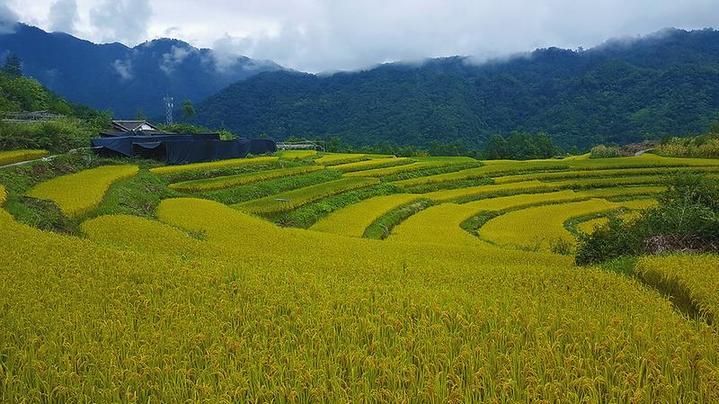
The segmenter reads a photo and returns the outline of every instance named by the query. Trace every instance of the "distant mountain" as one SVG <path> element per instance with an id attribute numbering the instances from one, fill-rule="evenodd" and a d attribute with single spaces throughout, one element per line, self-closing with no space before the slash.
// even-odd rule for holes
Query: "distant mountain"
<path id="1" fill-rule="evenodd" d="M 291 136 L 325 137 L 336 136 L 356 145 L 384 143 L 426 145 L 433 142 L 446 143 L 459 141 L 471 146 L 480 145 L 490 134 L 517 131 L 535 132 L 546 131 L 559 145 L 584 147 L 601 142 L 627 143 L 642 139 L 706 130 L 712 120 L 719 118 L 719 31 L 708 29 L 697 31 L 668 30 L 640 39 L 628 41 L 613 40 L 590 50 L 538 49 L 530 54 L 478 64 L 465 57 L 434 59 L 418 65 L 386 64 L 365 71 L 319 75 L 282 71 L 263 73 L 232 85 L 199 105 L 197 122 L 211 126 L 223 126 L 241 135 L 256 136 L 263 133 L 279 139 Z"/>
<path id="2" fill-rule="evenodd" d="M 212 50 L 195 48 L 185 42 L 171 39 L 159 39 L 143 43 L 133 48 L 118 43 L 97 44 L 62 33 L 49 33 L 35 27 L 19 23 L 14 33 L 0 35 L 0 56 L 12 51 L 22 59 L 24 74 L 33 77 L 50 89 L 71 101 L 81 103 L 102 110 L 111 110 L 116 117 L 133 117 L 139 112 L 149 116 L 160 116 L 164 110 L 162 99 L 167 94 L 174 96 L 177 104 L 186 99 L 198 101 L 216 92 L 231 83 L 242 80 L 261 72 L 277 70 L 281 67 L 269 61 L 258 61 L 243 57 L 228 58 L 215 54 Z"/>

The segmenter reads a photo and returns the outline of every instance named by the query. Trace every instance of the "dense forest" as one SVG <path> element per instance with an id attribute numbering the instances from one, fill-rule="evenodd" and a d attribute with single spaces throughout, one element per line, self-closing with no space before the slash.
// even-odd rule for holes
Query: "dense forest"
<path id="1" fill-rule="evenodd" d="M 71 103 L 47 89 L 37 81 L 22 75 L 22 60 L 15 55 L 9 55 L 0 69 L 0 150 L 23 149 L 44 149 L 54 152 L 62 152 L 73 148 L 89 146 L 89 139 L 101 129 L 109 125 L 110 116 L 87 107 Z M 2 120 L 8 112 L 22 112 L 25 111 L 44 111 L 58 115 L 56 119 L 34 122 L 6 122 Z"/>
<path id="2" fill-rule="evenodd" d="M 279 139 L 290 137 L 323 138 L 337 137 L 343 142 L 356 145 L 383 144 L 427 146 L 431 144 L 462 144 L 472 149 L 482 147 L 492 135 L 543 132 L 565 150 L 575 147 L 582 149 L 601 143 L 628 143 L 650 138 L 705 132 L 719 114 L 719 31 L 708 29 L 697 31 L 670 30 L 632 41 L 611 41 L 589 50 L 540 49 L 526 55 L 478 64 L 465 57 L 433 59 L 419 65 L 387 64 L 363 71 L 316 75 L 285 71 L 263 73 L 229 87 L 197 106 L 196 122 L 211 127 L 224 127 L 242 136 L 251 137 L 265 135 Z"/>

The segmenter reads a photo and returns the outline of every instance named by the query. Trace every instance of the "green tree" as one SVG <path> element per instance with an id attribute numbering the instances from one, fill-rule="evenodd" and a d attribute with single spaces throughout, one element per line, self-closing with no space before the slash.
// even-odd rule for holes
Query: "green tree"
<path id="1" fill-rule="evenodd" d="M 182 107 L 182 113 L 184 118 L 187 119 L 192 118 L 195 114 L 195 109 L 192 103 L 189 99 L 185 99 L 183 102 Z"/>
<path id="2" fill-rule="evenodd" d="M 19 77 L 22 76 L 22 62 L 20 58 L 16 55 L 11 52 L 6 58 L 5 64 L 2 66 L 2 71 L 10 75 Z"/>

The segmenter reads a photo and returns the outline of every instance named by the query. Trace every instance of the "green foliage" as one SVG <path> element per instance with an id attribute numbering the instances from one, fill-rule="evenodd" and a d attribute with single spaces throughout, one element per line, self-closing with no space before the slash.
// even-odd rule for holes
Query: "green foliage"
<path id="1" fill-rule="evenodd" d="M 660 199 L 658 207 L 645 210 L 638 219 L 627 222 L 611 217 L 606 225 L 599 228 L 589 235 L 580 235 L 580 241 L 575 259 L 578 264 L 583 265 L 597 263 L 623 256 L 662 253 L 672 251 L 719 251 L 719 182 L 699 174 L 688 174 L 684 173 L 671 177 L 667 191 Z"/>
<path id="2" fill-rule="evenodd" d="M 7 56 L 4 64 L 1 71 L 9 75 L 18 77 L 22 76 L 22 62 L 20 58 L 16 55 L 10 52 Z"/>
<path id="3" fill-rule="evenodd" d="M 194 107 L 192 103 L 189 99 L 185 99 L 182 104 L 182 114 L 185 119 L 189 119 L 193 117 L 195 115 L 195 111 Z"/>
<path id="4" fill-rule="evenodd" d="M 376 219 L 364 232 L 363 237 L 374 239 L 385 239 L 391 234 L 393 228 L 408 218 L 425 209 L 434 204 L 433 200 L 423 199 L 418 201 L 402 206 L 387 213 Z"/>
<path id="5" fill-rule="evenodd" d="M 68 117 L 49 121 L 42 121 L 35 123 L 14 123 L 0 122 L 0 150 L 10 150 L 26 148 L 33 149 L 43 149 L 54 153 L 63 152 L 77 148 L 88 147 L 90 139 L 96 135 L 99 129 L 91 123 L 75 118 Z"/>
<path id="6" fill-rule="evenodd" d="M 710 132 L 706 134 L 698 136 L 682 138 L 675 137 L 665 140 L 654 149 L 654 152 L 660 155 L 670 157 L 683 157 L 706 158 L 719 158 L 719 129 L 715 128 L 717 132 Z"/>
<path id="7" fill-rule="evenodd" d="M 497 159 L 527 160 L 530 159 L 544 159 L 553 157 L 558 154 L 558 149 L 554 145 L 551 138 L 547 134 L 542 132 L 535 134 L 514 132 L 506 138 L 500 135 L 494 135 L 489 138 L 485 144 L 484 153 L 485 158 L 490 160 Z"/>

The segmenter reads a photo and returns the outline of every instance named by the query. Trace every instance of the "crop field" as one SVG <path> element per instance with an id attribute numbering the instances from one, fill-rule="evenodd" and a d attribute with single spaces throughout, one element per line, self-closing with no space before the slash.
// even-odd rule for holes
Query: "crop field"
<path id="1" fill-rule="evenodd" d="M 313 158 L 317 155 L 317 150 L 285 150 L 277 153 L 278 157 L 289 160 L 297 160 Z"/>
<path id="2" fill-rule="evenodd" d="M 170 184 L 169 188 L 180 191 L 191 192 L 195 192 L 210 191 L 259 182 L 277 178 L 288 177 L 322 170 L 324 167 L 316 165 L 303 166 L 288 168 L 261 171 L 253 173 L 223 176 L 194 180 L 186 181 Z"/>
<path id="3" fill-rule="evenodd" d="M 0 151 L 0 166 L 5 165 L 12 164 L 25 161 L 37 159 L 47 156 L 49 153 L 44 150 L 14 150 L 10 151 Z"/>
<path id="4" fill-rule="evenodd" d="M 342 179 L 296 189 L 259 199 L 250 201 L 236 205 L 240 209 L 249 212 L 260 214 L 269 214 L 282 212 L 294 209 L 307 203 L 343 192 L 372 185 L 378 183 L 378 180 L 371 178 L 342 178 Z"/>
<path id="5" fill-rule="evenodd" d="M 278 161 L 280 157 L 256 157 L 254 158 L 245 158 L 231 159 L 212 162 L 159 167 L 150 169 L 151 172 L 162 175 L 169 175 L 197 171 L 203 171 L 216 170 L 226 168 L 233 168 L 272 163 Z"/>
<path id="6" fill-rule="evenodd" d="M 337 234 L 354 237 L 362 237 L 366 229 L 378 218 L 389 211 L 403 205 L 419 199 L 418 195 L 412 194 L 394 194 L 392 195 L 380 196 L 368 199 L 332 213 L 327 216 L 315 224 L 310 229 L 312 230 Z"/>
<path id="7" fill-rule="evenodd" d="M 379 158 L 370 160 L 334 165 L 333 168 L 344 173 L 355 172 L 364 170 L 384 168 L 404 165 L 412 163 L 412 160 L 408 158 Z"/>
<path id="8" fill-rule="evenodd" d="M 0 402 L 642 402 L 719 402 L 719 338 L 715 319 L 719 309 L 719 257 L 708 253 L 639 257 L 629 275 L 599 266 L 577 267 L 572 256 L 578 232 L 588 232 L 612 214 L 626 219 L 655 204 L 666 187 L 665 176 L 678 170 L 715 175 L 718 160 L 676 159 L 647 155 L 597 160 L 582 156 L 552 160 L 480 162 L 469 158 L 405 158 L 379 155 L 281 152 L 271 156 L 159 168 L 146 163 L 105 165 L 34 181 L 17 177 L 25 172 L 49 172 L 47 161 L 0 178 Z M 72 233 L 43 230 L 21 222 L 16 206 L 25 202 L 29 213 L 48 203 L 76 227 Z M 382 225 L 386 239 L 372 239 L 367 230 Z M 304 226 L 286 220 L 297 215 Z M 432 171 L 458 165 L 453 172 Z M 126 212 L 152 212 L 141 217 Z"/>
<path id="9" fill-rule="evenodd" d="M 368 160 L 371 158 L 368 155 L 364 154 L 338 153 L 328 153 L 314 160 L 318 164 L 328 166 L 344 164 Z"/>
<path id="10" fill-rule="evenodd" d="M 58 177 L 39 184 L 29 191 L 28 195 L 34 198 L 53 201 L 67 216 L 76 216 L 84 213 L 99 205 L 110 186 L 115 182 L 135 175 L 138 171 L 138 167 L 133 165 L 117 165 L 115 166 L 104 166 L 76 173 Z"/>
<path id="11" fill-rule="evenodd" d="M 638 204 L 634 201 L 620 202 L 612 202 L 602 199 L 592 199 L 586 201 L 554 204 L 523 209 L 506 213 L 488 221 L 479 231 L 479 237 L 485 240 L 501 246 L 532 250 L 550 251 L 555 244 L 566 244 L 573 245 L 575 240 L 571 233 L 565 228 L 564 223 L 573 218 L 614 210 L 625 207 L 635 207 L 649 204 Z"/>

